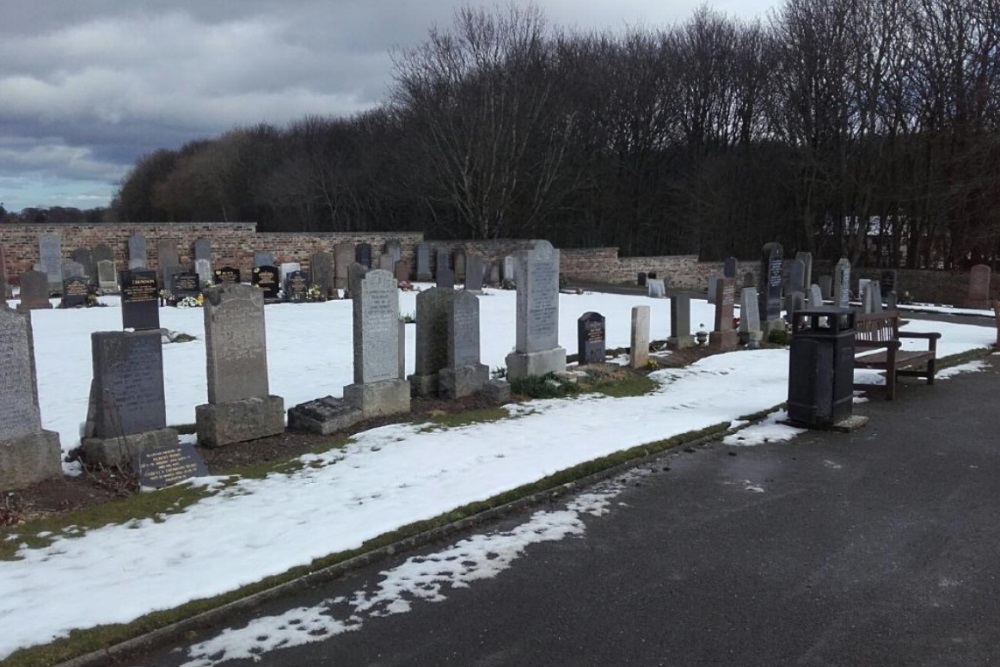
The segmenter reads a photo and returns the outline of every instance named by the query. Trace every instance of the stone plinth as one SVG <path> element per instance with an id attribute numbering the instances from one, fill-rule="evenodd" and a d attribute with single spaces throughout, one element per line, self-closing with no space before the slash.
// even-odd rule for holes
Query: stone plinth
<path id="1" fill-rule="evenodd" d="M 42 430 L 38 432 L 0 441 L 0 481 L 0 491 L 7 491 L 22 488 L 39 481 L 61 476 L 61 448 L 58 434 L 52 431 Z"/>
<path id="2" fill-rule="evenodd" d="M 489 368 L 483 364 L 473 364 L 463 366 L 442 368 L 438 375 L 438 392 L 440 397 L 451 399 L 461 398 L 479 392 L 489 380 Z"/>
<path id="3" fill-rule="evenodd" d="M 566 369 L 566 352 L 564 348 L 556 347 L 556 348 L 535 352 L 520 353 L 516 352 L 508 354 L 505 360 L 508 378 L 515 379 L 531 375 L 544 375 L 551 372 L 558 372 Z"/>
<path id="4" fill-rule="evenodd" d="M 266 396 L 249 398 L 216 404 L 205 404 L 196 406 L 197 435 L 199 444 L 212 447 L 258 439 L 283 433 L 285 426 L 284 399 L 279 396 Z"/>
<path id="5" fill-rule="evenodd" d="M 397 379 L 369 383 L 348 385 L 344 387 L 344 401 L 360 410 L 364 418 L 404 413 L 410 411 L 410 398 L 411 386 L 409 382 Z"/>
<path id="6" fill-rule="evenodd" d="M 363 416 L 361 410 L 340 399 L 328 396 L 294 406 L 288 412 L 288 425 L 289 429 L 306 431 L 323 435 L 329 435 L 350 427 L 362 420 Z"/>

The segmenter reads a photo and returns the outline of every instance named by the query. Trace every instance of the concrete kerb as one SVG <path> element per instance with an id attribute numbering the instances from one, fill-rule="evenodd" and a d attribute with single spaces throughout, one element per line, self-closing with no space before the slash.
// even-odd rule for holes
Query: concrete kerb
<path id="1" fill-rule="evenodd" d="M 55 667 L 101 667 L 113 659 L 121 658 L 143 650 L 150 650 L 180 637 L 188 632 L 202 628 L 223 620 L 229 615 L 307 588 L 313 585 L 337 579 L 352 571 L 441 540 L 452 535 L 531 506 L 550 501 L 669 455 L 679 448 L 690 448 L 703 446 L 747 426 L 745 422 L 738 427 L 722 426 L 691 440 L 681 440 L 662 450 L 635 457 L 624 462 L 548 489 L 536 492 L 505 504 L 418 534 L 404 538 L 393 543 L 256 593 L 109 647 L 59 663 Z M 759 421 L 784 404 L 780 404 L 755 416 L 751 423 Z"/>

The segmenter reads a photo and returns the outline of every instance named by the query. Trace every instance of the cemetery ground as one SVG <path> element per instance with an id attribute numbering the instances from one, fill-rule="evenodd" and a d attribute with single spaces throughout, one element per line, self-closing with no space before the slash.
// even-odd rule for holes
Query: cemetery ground
<path id="1" fill-rule="evenodd" d="M 502 410 L 470 400 L 449 407 L 427 400 L 405 419 L 366 424 L 351 437 L 315 439 L 294 434 L 260 442 L 260 448 L 236 447 L 208 455 L 214 478 L 99 506 L 110 509 L 91 525 L 56 521 L 48 536 L 28 525 L 3 529 L 3 546 L 9 552 L 0 563 L 0 615 L 6 627 L 0 642 L 0 656 L 16 664 L 50 664 L 73 653 L 93 649 L 278 582 L 484 508 L 580 476 L 623 458 L 739 425 L 739 419 L 770 411 L 785 399 L 788 352 L 779 348 L 719 355 L 649 374 L 656 384 L 615 395 L 585 394 L 570 400 L 527 401 Z M 350 302 L 267 307 L 269 365 L 273 390 L 290 405 L 340 391 L 351 380 Z M 45 427 L 59 431 L 65 451 L 78 441 L 89 385 L 89 331 L 115 329 L 120 316 L 113 308 L 33 314 L 42 413 Z M 635 297 L 586 294 L 561 297 L 561 345 L 574 350 L 575 318 L 593 310 L 607 316 L 609 349 L 628 345 L 629 311 L 637 302 L 652 305 L 653 339 L 666 337 L 668 302 Z M 171 343 L 164 347 L 168 424 L 191 424 L 194 406 L 205 401 L 204 347 L 196 343 Z M 513 344 L 514 293 L 488 292 L 482 299 L 483 362 L 496 369 Z M 935 322 L 933 328 L 942 332 L 941 358 L 985 349 L 996 337 L 990 329 Z M 196 309 L 163 310 L 163 326 L 202 338 L 201 312 Z M 89 505 L 123 490 L 113 488 L 77 496 L 33 497 L 39 503 Z M 691 322 L 709 321 L 709 306 L 694 302 Z M 789 430 L 771 424 L 768 437 L 788 437 Z M 413 313 L 413 296 L 403 295 L 401 310 Z M 54 641 L 47 650 L 12 652 Z M 407 327 L 408 350 L 413 350 L 413 327 Z"/>

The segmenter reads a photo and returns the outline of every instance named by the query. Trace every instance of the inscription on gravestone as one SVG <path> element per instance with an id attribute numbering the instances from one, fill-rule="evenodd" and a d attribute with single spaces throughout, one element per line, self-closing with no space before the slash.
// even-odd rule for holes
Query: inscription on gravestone
<path id="1" fill-rule="evenodd" d="M 63 280 L 62 303 L 62 308 L 73 308 L 87 305 L 87 301 L 89 290 L 89 286 L 86 279 L 78 277 L 74 277 Z"/>
<path id="2" fill-rule="evenodd" d="M 198 274 L 189 272 L 174 273 L 170 277 L 170 291 L 174 299 L 180 299 L 190 296 L 197 296 L 200 292 L 200 280 Z"/>
<path id="3" fill-rule="evenodd" d="M 208 476 L 209 472 L 202 457 L 191 443 L 180 443 L 175 447 L 160 449 L 144 450 L 139 453 L 138 462 L 141 487 L 158 489 L 175 484 L 193 477 Z"/>
<path id="4" fill-rule="evenodd" d="M 310 278 L 308 273 L 300 270 L 290 272 L 285 278 L 284 287 L 284 300 L 298 303 L 306 301 L 308 297 L 308 291 L 310 287 Z"/>
<path id="5" fill-rule="evenodd" d="M 94 370 L 95 437 L 104 439 L 156 430 L 165 428 L 165 411 L 161 335 L 159 331 L 137 331 L 133 332 L 95 332 L 91 334 Z"/>
<path id="6" fill-rule="evenodd" d="M 480 364 L 479 300 L 474 294 L 457 292 L 454 298 L 450 300 L 448 317 L 449 355 L 449 366 L 456 367 Z"/>
<path id="7" fill-rule="evenodd" d="M 583 365 L 591 363 L 604 363 L 606 355 L 606 341 L 605 318 L 597 312 L 586 312 L 577 320 L 578 360 L 578 365 Z"/>
<path id="8" fill-rule="evenodd" d="M 277 299 L 280 289 L 280 285 L 278 277 L 278 270 L 275 266 L 266 265 L 253 268 L 251 284 L 261 289 L 266 300 L 272 300 Z"/>
<path id="9" fill-rule="evenodd" d="M 558 347 L 559 287 L 559 252 L 546 241 L 536 241 L 531 249 L 526 252 L 518 263 L 517 286 L 516 351 L 528 353 L 552 349 Z"/>
<path id="10" fill-rule="evenodd" d="M 226 284 L 236 284 L 241 282 L 241 277 L 239 269 L 231 266 L 225 266 L 213 271 L 214 281 L 215 285 Z"/>
<path id="11" fill-rule="evenodd" d="M 157 281 L 156 272 L 148 270 L 121 271 L 121 283 L 122 323 L 123 329 L 145 330 L 150 329 L 159 329 L 159 292 Z"/>

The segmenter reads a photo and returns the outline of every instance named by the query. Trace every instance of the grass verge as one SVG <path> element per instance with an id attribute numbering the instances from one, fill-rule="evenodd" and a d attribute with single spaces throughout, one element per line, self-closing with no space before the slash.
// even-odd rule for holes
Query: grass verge
<path id="1" fill-rule="evenodd" d="M 444 413 L 432 415 L 428 422 L 421 424 L 418 432 L 423 433 L 476 424 L 489 423 L 516 417 L 503 407 L 494 407 L 455 413 Z"/>

